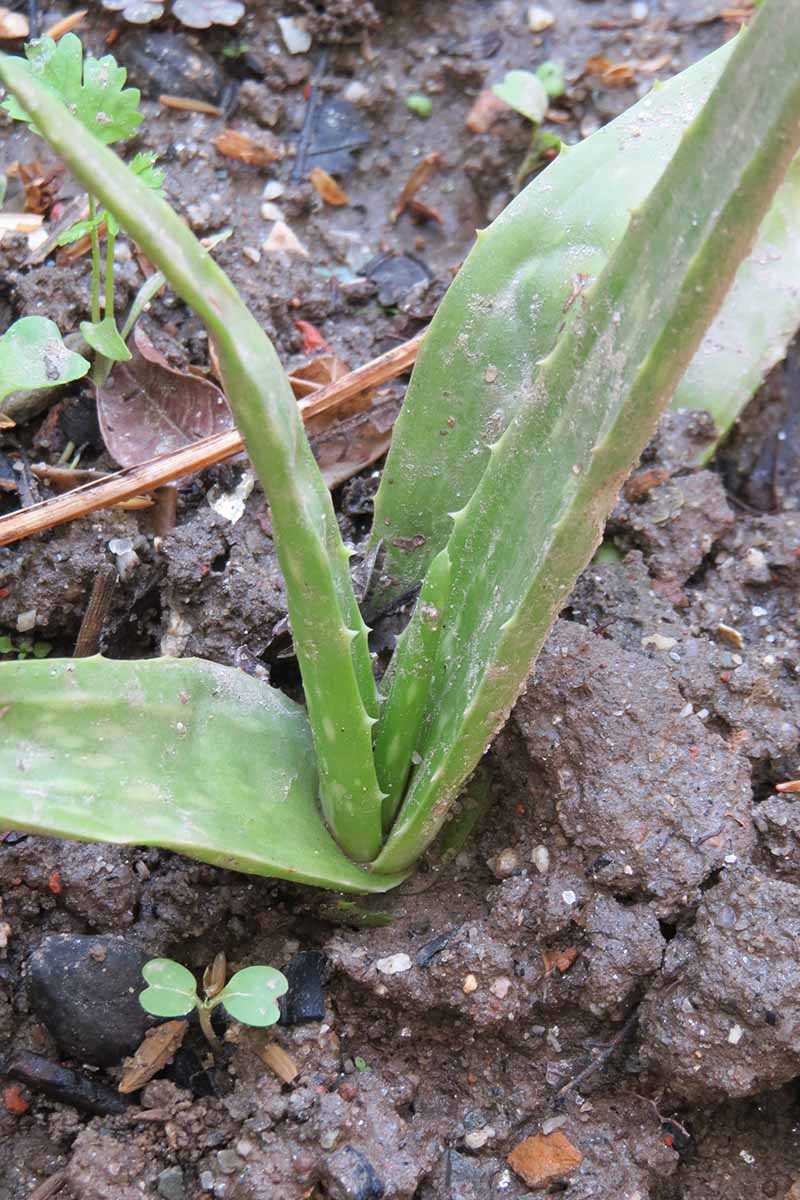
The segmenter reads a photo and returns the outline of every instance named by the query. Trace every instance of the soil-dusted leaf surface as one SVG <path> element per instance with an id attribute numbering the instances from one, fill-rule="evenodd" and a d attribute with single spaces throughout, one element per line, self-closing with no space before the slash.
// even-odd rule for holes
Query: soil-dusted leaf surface
<path id="1" fill-rule="evenodd" d="M 105 443 L 114 460 L 122 466 L 131 466 L 168 451 L 177 449 L 199 439 L 232 428 L 231 413 L 223 392 L 211 381 L 172 367 L 138 326 L 134 332 L 130 361 L 116 364 L 105 384 L 98 389 L 97 402 L 99 423 Z"/>
<path id="2" fill-rule="evenodd" d="M 692 466 L 708 444 L 708 423 L 696 416 L 667 421 L 613 516 L 609 532 L 622 558 L 587 569 L 487 765 L 494 806 L 453 862 L 421 872 L 394 894 L 350 901 L 132 846 L 69 843 L 0 829 L 0 1188 L 1 1200 L 29 1200 L 44 1185 L 60 1200 L 316 1199 L 521 1200 L 555 1191 L 565 1200 L 751 1200 L 785 1200 L 800 1179 L 797 1145 L 799 805 L 776 784 L 800 779 L 797 597 L 800 592 L 800 476 L 796 469 L 800 387 L 795 360 L 776 371 L 709 471 Z M 568 93 L 553 99 L 542 129 L 575 144 L 635 102 L 650 79 L 665 79 L 722 43 L 739 24 L 702 0 L 631 5 L 630 0 L 542 0 L 553 22 L 533 34 L 527 0 L 391 6 L 366 0 L 281 5 L 252 0 L 239 25 L 191 38 L 174 22 L 138 29 L 96 5 L 83 22 L 90 54 L 105 55 L 105 35 L 121 30 L 111 49 L 145 98 L 136 149 L 158 151 L 168 196 L 199 236 L 234 231 L 215 252 L 293 371 L 320 350 L 356 367 L 422 329 L 474 237 L 509 201 L 532 134 L 530 122 L 498 102 L 468 127 L 470 108 L 509 72 L 560 63 Z M 70 655 L 97 576 L 123 540 L 136 563 L 116 587 L 103 638 L 109 658 L 200 655 L 299 693 L 267 506 L 256 484 L 234 524 L 208 503 L 243 482 L 237 461 L 198 475 L 179 494 L 175 529 L 156 537 L 151 512 L 109 510 L 0 551 L 0 638 L 51 643 L 50 658 Z M 223 948 L 231 973 L 267 963 L 291 979 L 279 1025 L 265 1031 L 239 1029 L 218 1006 L 213 1020 L 224 1051 L 214 1064 L 193 1014 L 181 1046 L 122 1111 L 122 1062 L 142 1042 L 141 962 L 171 956 L 198 978 Z M 17 425 L 0 443 L 1 512 L 49 493 L 26 463 L 69 461 L 103 473 L 113 466 L 94 422 L 94 389 L 76 381 L 49 411 Z M 61 263 L 7 231 L 2 242 L 7 317 L 46 315 L 67 335 L 89 316 L 87 259 Z M 168 361 L 207 370 L 209 350 L 196 319 L 164 289 L 142 321 Z M 519 1143 L 562 1135 L 581 1162 L 545 1188 L 524 1182 L 507 1160 Z M 336 489 L 339 520 L 362 568 L 380 460 Z M 402 388 L 363 412 L 312 430 L 325 469 L 349 460 L 360 427 L 392 420 Z M 77 940 L 104 982 L 105 1017 L 94 1020 L 97 987 L 66 977 L 50 946 L 54 934 Z M 212 142 L 227 126 L 286 153 L 262 168 L 218 154 Z M 375 600 L 383 564 L 377 558 L 366 603 L 381 663 L 407 617 Z M 119 314 L 124 314 L 149 270 L 121 235 L 116 271 Z M 51 165 L 42 145 L 20 122 L 3 131 L 4 161 Z M 222 117 L 161 108 L 162 92 L 224 105 L 234 84 L 239 106 Z M 313 41 L 306 55 L 286 52 L 275 17 L 300 16 Z M 134 1001 L 136 1032 L 112 1065 L 89 1044 L 126 1030 Z M 326 205 L 308 177 L 316 164 L 338 181 L 350 204 Z M 262 249 L 279 220 L 302 242 L 308 257 Z M 693 396 L 730 387 L 712 346 Z M 49 233 L 78 190 L 65 178 L 42 227 Z M 438 444 L 458 435 L 443 401 L 428 434 Z M 51 1000 L 32 1006 L 31 969 L 41 961 Z M 24 182 L 9 177 L 6 217 L 24 209 Z M 404 106 L 408 93 L 431 98 L 431 118 L 422 122 Z M 557 308 L 581 305 L 581 280 L 568 277 Z M 753 268 L 773 284 L 782 265 L 766 251 Z M 783 304 L 791 299 L 791 281 L 762 290 Z M 82 1012 L 80 1053 L 65 1025 Z M 43 27 L 64 13 L 42 0 Z M 379 282 L 359 273 L 380 254 Z M 584 76 L 590 58 L 606 60 L 600 74 Z M 398 214 L 404 188 L 425 182 Z M 748 382 L 734 362 L 736 389 Z"/>

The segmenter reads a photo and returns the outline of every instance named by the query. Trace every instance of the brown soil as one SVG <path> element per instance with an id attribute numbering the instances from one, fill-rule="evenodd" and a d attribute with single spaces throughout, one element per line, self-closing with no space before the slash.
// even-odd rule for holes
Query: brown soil
<path id="1" fill-rule="evenodd" d="M 527 1136 L 558 1131 L 583 1156 L 567 1176 L 543 1186 L 572 1200 L 783 1200 L 800 1174 L 796 1077 L 800 1074 L 800 822 L 794 800 L 773 785 L 800 776 L 798 649 L 800 360 L 796 351 L 772 376 L 711 470 L 686 467 L 707 426 L 698 414 L 667 419 L 608 527 L 622 557 L 587 568 L 541 656 L 528 689 L 488 758 L 494 801 L 490 816 L 449 867 L 429 861 L 399 890 L 361 907 L 376 926 L 357 929 L 325 894 L 223 872 L 162 853 L 11 836 L 0 843 L 0 1200 L 56 1195 L 59 1200 L 312 1200 L 517 1200 L 535 1194 L 505 1160 Z M 595 89 L 578 78 L 589 55 L 646 60 L 669 54 L 666 76 L 720 43 L 730 30 L 702 0 L 649 3 L 551 1 L 555 24 L 534 40 L 520 0 L 455 0 L 450 5 L 352 1 L 254 2 L 243 29 L 187 36 L 166 22 L 148 32 L 125 25 L 114 50 L 148 98 L 139 147 L 160 151 L 172 199 L 199 233 L 234 227 L 218 255 L 291 366 L 303 357 L 298 318 L 314 323 L 340 356 L 355 366 L 421 328 L 474 235 L 507 201 L 529 138 L 521 118 L 506 116 L 488 134 L 469 134 L 463 121 L 478 91 L 510 68 L 558 58 L 570 79 L 568 141 L 630 105 L 638 91 Z M 147 514 L 107 512 L 0 551 L 0 632 L 16 636 L 18 614 L 36 610 L 35 636 L 69 654 L 110 539 L 127 538 L 139 560 L 116 591 L 104 642 L 110 656 L 185 652 L 259 671 L 294 690 L 298 682 L 283 633 L 283 588 L 264 499 L 256 488 L 235 525 L 207 505 L 209 488 L 233 489 L 244 467 L 236 462 L 197 477 L 181 493 L 175 532 L 155 539 Z M 82 969 L 107 976 L 117 958 L 168 955 L 199 971 L 223 948 L 232 964 L 267 962 L 283 968 L 311 950 L 325 1002 L 309 1021 L 279 1027 L 276 1038 L 298 1064 L 297 1078 L 285 1086 L 261 1060 L 258 1036 L 231 1026 L 216 1065 L 193 1024 L 175 1063 L 124 1107 L 115 1093 L 122 1061 L 75 1049 L 81 1018 L 106 1022 L 121 1044 L 143 1031 L 125 1007 L 64 980 L 53 1001 L 37 974 L 48 935 L 82 935 Z M 325 209 L 308 182 L 294 183 L 291 155 L 263 171 L 218 156 L 211 142 L 226 120 L 158 108 L 160 91 L 228 101 L 239 84 L 233 127 L 287 147 L 301 144 L 309 74 L 325 102 L 365 88 L 352 112 L 354 137 L 368 140 L 340 170 L 351 205 Z M 82 465 L 108 467 L 87 391 L 79 388 L 5 439 L 0 454 L 20 490 L 0 492 L 2 512 L 47 493 L 28 471 L 31 460 L 56 460 L 69 441 L 83 447 Z M 44 311 L 68 331 L 86 314 L 86 266 L 30 265 L 24 238 L 2 243 L 4 317 Z M 151 338 L 176 362 L 206 365 L 207 345 L 198 319 L 167 295 L 145 319 Z M 428 270 L 416 285 L 388 303 L 357 269 L 387 251 L 414 255 Z M 431 150 L 444 160 L 420 197 L 441 213 L 442 225 L 387 217 L 414 165 Z M 277 260 L 259 249 L 269 228 L 259 212 L 266 177 L 285 186 L 275 202 L 311 256 Z M 368 471 L 337 491 L 343 531 L 356 545 L 367 530 L 375 477 Z M 309 57 L 284 54 L 273 16 L 307 12 L 315 40 Z M 48 156 L 19 126 L 5 127 L 5 161 Z M 92 7 L 86 40 L 98 54 L 113 17 Z M 119 296 L 129 298 L 142 281 L 134 257 L 119 262 Z M 434 115 L 421 122 L 403 104 L 409 91 L 429 93 Z M 44 1080 L 43 1061 L 69 1069 L 58 1092 Z M 390 617 L 376 627 L 376 645 L 390 646 L 396 631 Z M 726 642 L 719 625 L 739 630 L 742 646 Z"/>

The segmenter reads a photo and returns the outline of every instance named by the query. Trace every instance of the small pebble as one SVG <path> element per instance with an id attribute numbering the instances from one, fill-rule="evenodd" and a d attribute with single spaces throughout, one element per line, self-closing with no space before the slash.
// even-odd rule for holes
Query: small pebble
<path id="1" fill-rule="evenodd" d="M 641 640 L 641 644 L 644 649 L 651 647 L 656 650 L 662 651 L 666 651 L 670 650 L 677 645 L 677 639 L 669 637 L 665 637 L 659 634 L 646 635 Z"/>
<path id="2" fill-rule="evenodd" d="M 506 848 L 502 850 L 489 861 L 490 868 L 495 876 L 500 879 L 508 878 L 515 874 L 520 868 L 520 859 L 518 854 L 513 848 Z"/>
<path id="3" fill-rule="evenodd" d="M 646 20 L 648 15 L 648 5 L 642 0 L 636 0 L 631 5 L 630 11 L 632 20 L 638 22 L 642 22 Z"/>
<path id="4" fill-rule="evenodd" d="M 562 892 L 562 899 L 566 905 L 571 906 L 575 904 L 577 900 L 577 895 L 573 890 L 567 889 Z"/>
<path id="5" fill-rule="evenodd" d="M 728 1036 L 728 1042 L 733 1045 L 737 1045 L 740 1041 L 744 1032 L 743 1028 L 737 1024 L 734 1024 L 729 1031 Z"/>
<path id="6" fill-rule="evenodd" d="M 35 628 L 37 620 L 37 610 L 33 609 L 18 614 L 16 624 L 17 631 L 20 633 L 28 632 Z"/>
<path id="7" fill-rule="evenodd" d="M 504 999 L 508 993 L 511 985 L 511 981 L 508 977 L 500 976 L 492 982 L 489 989 L 491 993 L 500 999 Z"/>
<path id="8" fill-rule="evenodd" d="M 531 861 L 540 874 L 545 874 L 549 870 L 550 860 L 549 850 L 543 845 L 538 845 L 531 851 Z"/>
<path id="9" fill-rule="evenodd" d="M 483 1127 L 483 1128 L 467 1132 L 464 1137 L 464 1145 L 468 1148 L 474 1150 L 482 1149 L 495 1135 L 496 1131 L 490 1124 Z"/>
<path id="10" fill-rule="evenodd" d="M 275 200 L 285 193 L 285 188 L 283 184 L 276 180 L 270 180 L 265 183 L 262 193 L 262 198 L 267 201 Z"/>
<path id="11" fill-rule="evenodd" d="M 527 14 L 527 19 L 528 27 L 531 32 L 538 33 L 550 28 L 555 22 L 555 18 L 552 12 L 548 9 L 540 5 L 534 4 L 529 6 Z"/>
<path id="12" fill-rule="evenodd" d="M 378 972 L 385 975 L 392 975 L 408 971 L 412 965 L 412 961 L 408 954 L 404 953 L 398 953 L 378 960 L 375 965 Z"/>
<path id="13" fill-rule="evenodd" d="M 465 978 L 463 984 L 463 992 L 468 995 L 474 993 L 478 988 L 478 982 L 474 974 L 468 974 Z"/>
<path id="14" fill-rule="evenodd" d="M 369 97 L 369 90 L 364 84 L 356 80 L 352 80 L 348 85 L 343 94 L 344 99 L 351 103 L 358 105 L 364 103 Z"/>

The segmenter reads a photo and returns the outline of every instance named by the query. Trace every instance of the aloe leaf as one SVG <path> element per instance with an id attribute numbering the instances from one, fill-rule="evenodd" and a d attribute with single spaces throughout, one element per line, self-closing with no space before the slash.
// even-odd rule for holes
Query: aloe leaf
<path id="1" fill-rule="evenodd" d="M 800 142 L 800 0 L 767 0 L 746 35 L 740 38 L 717 87 L 680 142 L 657 187 L 631 218 L 626 234 L 599 279 L 587 286 L 551 353 L 535 368 L 516 416 L 490 450 L 489 463 L 474 494 L 455 518 L 448 548 L 452 567 L 450 594 L 429 697 L 423 756 L 376 869 L 393 871 L 413 862 L 436 834 L 453 799 L 509 711 L 562 603 L 601 539 L 605 518 L 726 294 Z M 496 361 L 475 356 L 472 370 L 483 376 Z M 432 388 L 439 371 L 423 372 L 423 385 Z M 497 365 L 499 388 L 505 387 L 503 361 Z M 496 235 L 489 232 L 481 239 L 489 251 Z M 432 350 L 443 353 L 437 336 Z"/>
<path id="2" fill-rule="evenodd" d="M 383 813 L 384 829 L 390 827 L 401 801 L 417 744 L 427 703 L 431 677 L 449 590 L 450 562 L 446 548 L 438 554 L 430 568 L 411 619 L 400 639 L 391 663 L 388 693 L 376 728 L 375 759 L 378 778 L 385 795 Z"/>
<path id="3" fill-rule="evenodd" d="M 251 966 L 236 972 L 218 997 L 230 1015 L 242 1023 L 256 1027 L 266 1027 L 274 1024 L 280 1019 L 280 1011 L 276 1000 L 288 991 L 288 982 L 281 972 L 269 966 Z"/>
<path id="4" fill-rule="evenodd" d="M 69 350 L 63 341 L 59 329 L 53 321 L 38 315 L 19 318 L 0 338 L 0 408 L 5 398 L 16 391 L 54 387 L 82 378 L 89 371 L 90 363 L 80 355 Z"/>
<path id="5" fill-rule="evenodd" d="M 0 826 L 88 841 L 163 847 L 218 866 L 351 892 L 383 892 L 401 881 L 397 875 L 381 878 L 354 865 L 336 845 L 319 817 L 315 755 L 305 711 L 273 688 L 234 669 L 198 660 L 159 659 L 119 662 L 97 658 L 0 663 Z"/>
<path id="6" fill-rule="evenodd" d="M 164 958 L 157 958 L 146 963 L 142 969 L 142 976 L 149 986 L 139 994 L 140 1005 L 150 1014 L 163 1017 L 179 1017 L 187 1014 L 196 1006 L 196 981 L 191 972 L 184 966 L 172 960 Z"/>
<path id="7" fill-rule="evenodd" d="M 651 92 L 620 117 L 575 147 L 568 147 L 508 207 L 491 226 L 491 238 L 480 238 L 453 282 L 426 335 L 398 421 L 375 505 L 374 539 L 382 539 L 386 549 L 383 599 L 399 596 L 416 586 L 450 534 L 449 514 L 462 508 L 473 492 L 488 461 L 489 449 L 529 396 L 538 361 L 550 352 L 569 313 L 582 305 L 583 288 L 600 273 L 625 231 L 631 210 L 645 201 L 675 150 L 682 133 L 699 110 L 734 50 L 732 42 Z M 800 318 L 800 163 L 788 173 L 751 254 L 675 394 L 675 406 L 708 408 L 723 432 L 759 384 L 763 372 L 782 356 Z"/>
<path id="8" fill-rule="evenodd" d="M 381 798 L 372 755 L 372 726 L 379 710 L 365 626 L 353 591 L 348 560 L 329 493 L 312 454 L 289 382 L 273 347 L 226 276 L 164 199 L 86 131 L 64 108 L 57 97 L 18 59 L 0 56 L 0 77 L 73 173 L 116 219 L 162 272 L 177 294 L 200 314 L 215 344 L 227 397 L 270 504 L 277 554 L 286 582 L 289 614 L 318 758 L 323 812 L 337 840 L 350 856 L 362 862 L 373 859 L 381 846 Z"/>

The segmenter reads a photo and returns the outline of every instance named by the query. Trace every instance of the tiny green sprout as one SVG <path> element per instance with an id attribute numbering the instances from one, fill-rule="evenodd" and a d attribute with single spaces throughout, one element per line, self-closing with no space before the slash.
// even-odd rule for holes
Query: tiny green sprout
<path id="1" fill-rule="evenodd" d="M 224 987 L 219 987 L 221 981 L 213 970 L 204 975 L 204 999 L 198 996 L 195 977 L 187 968 L 169 958 L 155 958 L 144 964 L 142 975 L 148 986 L 139 995 L 140 1004 L 151 1015 L 172 1018 L 186 1016 L 196 1007 L 201 1027 L 209 1043 L 216 1049 L 220 1045 L 212 1029 L 211 1012 L 220 1002 L 235 1020 L 254 1027 L 264 1028 L 275 1024 L 280 1016 L 277 999 L 288 991 L 288 982 L 281 972 L 269 966 L 251 966 L 236 972 Z"/>
<path id="2" fill-rule="evenodd" d="M 512 108 L 537 126 L 544 119 L 549 103 L 549 96 L 545 84 L 537 74 L 522 70 L 513 70 L 507 72 L 502 82 L 493 85 L 492 92 Z"/>
<path id="3" fill-rule="evenodd" d="M 432 114 L 433 108 L 432 101 L 426 96 L 419 94 L 411 94 L 405 99 L 406 107 L 415 115 L 423 119 L 428 119 Z"/>
<path id="4" fill-rule="evenodd" d="M 364 1072 L 370 1069 L 368 1065 L 364 1058 L 360 1056 L 356 1056 L 354 1059 L 354 1064 L 356 1068 L 359 1072 Z"/>
<path id="5" fill-rule="evenodd" d="M 554 99 L 564 95 L 566 89 L 563 69 L 560 63 L 548 59 L 536 69 L 535 75 L 543 85 L 548 96 Z"/>

